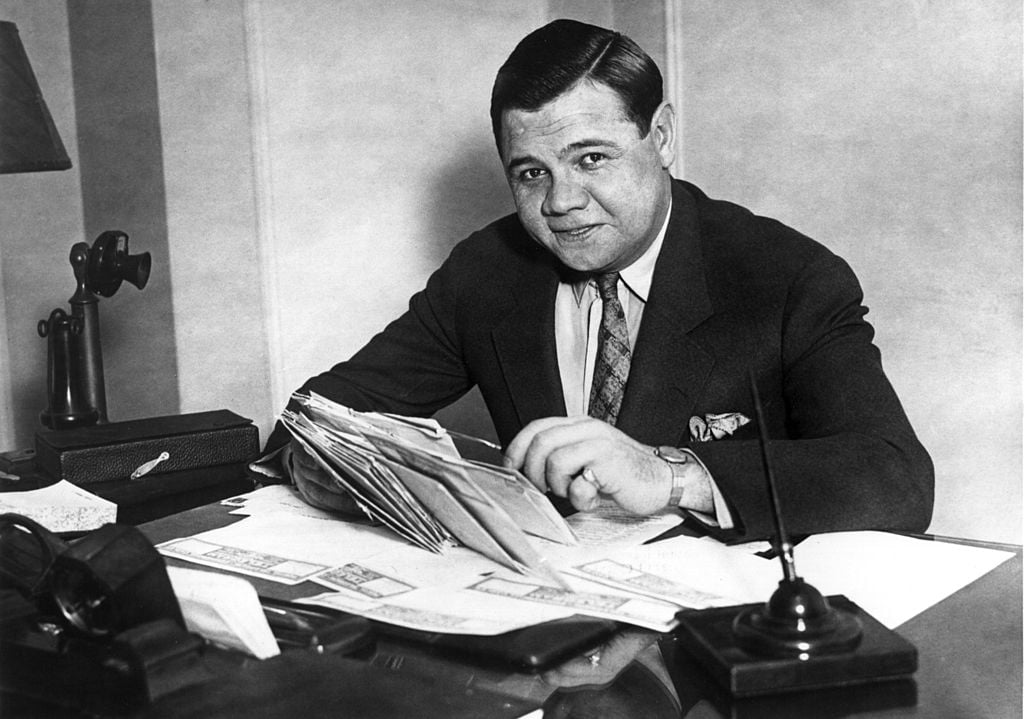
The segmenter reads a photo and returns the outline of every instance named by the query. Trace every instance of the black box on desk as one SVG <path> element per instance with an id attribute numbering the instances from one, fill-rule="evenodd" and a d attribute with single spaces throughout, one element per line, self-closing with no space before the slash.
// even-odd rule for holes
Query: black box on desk
<path id="1" fill-rule="evenodd" d="M 234 495 L 252 489 L 252 482 L 246 475 L 245 464 L 257 456 L 259 449 L 258 429 L 251 421 L 228 410 L 203 412 L 126 421 L 65 430 L 39 430 L 35 437 L 35 465 L 40 472 L 54 479 L 64 479 L 118 504 L 118 522 L 138 523 Z M 159 459 L 166 452 L 166 456 L 142 476 L 131 480 L 132 474 L 145 465 Z"/>
<path id="2" fill-rule="evenodd" d="M 52 477 L 80 485 L 126 479 L 146 463 L 157 460 L 166 451 L 167 457 L 152 468 L 148 474 L 161 474 L 244 462 L 254 458 L 259 451 L 258 430 L 252 422 L 228 410 L 216 410 L 196 413 L 140 419 L 65 430 L 40 430 L 35 435 L 36 461 L 40 469 Z"/>

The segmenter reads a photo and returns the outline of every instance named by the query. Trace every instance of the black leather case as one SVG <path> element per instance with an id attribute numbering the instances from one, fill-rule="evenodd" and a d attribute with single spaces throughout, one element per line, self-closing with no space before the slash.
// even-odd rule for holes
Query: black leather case
<path id="1" fill-rule="evenodd" d="M 35 437 L 36 461 L 39 468 L 49 476 L 81 485 L 128 479 L 135 470 L 166 452 L 168 456 L 148 473 L 154 475 L 246 462 L 256 457 L 259 451 L 258 429 L 251 421 L 228 410 L 216 410 L 197 413 L 125 421 L 65 430 L 40 430 Z"/>

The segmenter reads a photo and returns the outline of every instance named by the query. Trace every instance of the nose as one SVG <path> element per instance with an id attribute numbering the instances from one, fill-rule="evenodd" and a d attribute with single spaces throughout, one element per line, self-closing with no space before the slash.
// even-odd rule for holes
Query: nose
<path id="1" fill-rule="evenodd" d="M 584 186 L 570 173 L 552 174 L 552 175 L 542 208 L 544 215 L 557 215 L 566 214 L 573 210 L 585 208 L 589 201 L 589 195 Z"/>

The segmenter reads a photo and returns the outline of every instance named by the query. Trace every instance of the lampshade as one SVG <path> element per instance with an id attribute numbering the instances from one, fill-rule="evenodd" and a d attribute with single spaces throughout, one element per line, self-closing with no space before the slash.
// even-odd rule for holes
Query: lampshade
<path id="1" fill-rule="evenodd" d="M 72 164 L 51 117 L 20 39 L 16 24 L 0 20 L 0 173 L 16 173 L 68 169 Z"/>

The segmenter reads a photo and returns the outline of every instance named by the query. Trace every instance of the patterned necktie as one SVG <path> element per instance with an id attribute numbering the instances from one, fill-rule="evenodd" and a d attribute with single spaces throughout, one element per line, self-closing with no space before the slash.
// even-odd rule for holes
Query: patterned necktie
<path id="1" fill-rule="evenodd" d="M 624 312 L 617 295 L 618 272 L 595 276 L 603 305 L 598 347 L 589 404 L 589 415 L 615 425 L 621 404 L 625 385 L 628 377 L 631 357 L 628 332 Z"/>

